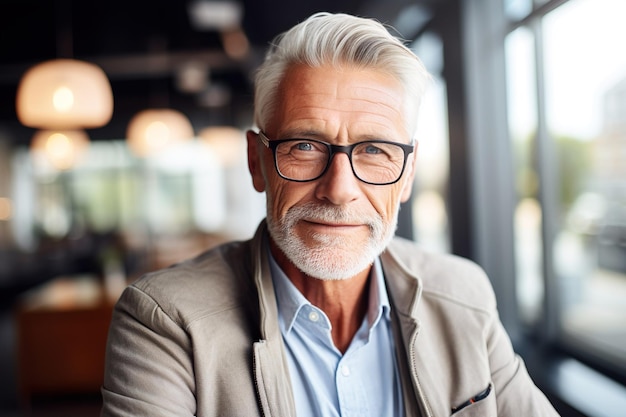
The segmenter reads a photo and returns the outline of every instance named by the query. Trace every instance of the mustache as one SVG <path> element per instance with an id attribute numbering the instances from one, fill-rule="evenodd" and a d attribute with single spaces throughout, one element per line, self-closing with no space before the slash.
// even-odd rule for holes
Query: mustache
<path id="1" fill-rule="evenodd" d="M 322 205 L 314 203 L 307 203 L 302 205 L 291 207 L 284 216 L 284 221 L 292 225 L 296 222 L 303 219 L 322 222 L 337 223 L 366 224 L 373 229 L 379 228 L 382 223 L 382 218 L 378 213 L 372 214 L 360 212 L 356 210 L 327 205 Z"/>

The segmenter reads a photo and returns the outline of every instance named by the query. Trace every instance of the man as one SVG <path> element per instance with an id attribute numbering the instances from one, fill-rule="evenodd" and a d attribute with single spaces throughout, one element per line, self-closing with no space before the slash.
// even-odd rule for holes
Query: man
<path id="1" fill-rule="evenodd" d="M 533 384 L 500 323 L 490 283 L 478 266 L 453 256 L 426 254 L 409 241 L 393 238 L 400 203 L 409 199 L 416 160 L 415 118 L 429 76 L 418 59 L 378 22 L 346 15 L 316 14 L 276 39 L 257 74 L 255 88 L 255 121 L 259 130 L 247 132 L 249 166 L 255 190 L 267 193 L 267 217 L 251 241 L 229 243 L 168 269 L 147 275 L 126 289 L 116 307 L 110 331 L 103 395 L 103 416 L 451 416 L 556 416 L 552 406 Z"/>

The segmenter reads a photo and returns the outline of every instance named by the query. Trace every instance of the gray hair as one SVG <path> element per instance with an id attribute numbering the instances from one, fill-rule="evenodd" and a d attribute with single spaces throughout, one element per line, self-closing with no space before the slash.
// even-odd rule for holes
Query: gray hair
<path id="1" fill-rule="evenodd" d="M 275 38 L 266 54 L 264 62 L 256 71 L 255 82 L 254 121 L 259 128 L 264 129 L 274 113 L 279 86 L 288 68 L 294 65 L 303 64 L 312 67 L 330 66 L 337 67 L 345 66 L 378 70 L 392 76 L 401 82 L 405 91 L 407 131 L 413 137 L 416 127 L 417 111 L 431 77 L 417 56 L 396 37 L 391 34 L 384 25 L 375 20 L 344 14 L 334 14 L 323 12 L 315 14 Z"/>

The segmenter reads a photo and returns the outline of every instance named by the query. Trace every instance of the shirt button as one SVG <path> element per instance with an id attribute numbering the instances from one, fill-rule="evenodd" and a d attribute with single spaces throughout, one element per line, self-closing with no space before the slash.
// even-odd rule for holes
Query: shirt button
<path id="1" fill-rule="evenodd" d="M 342 365 L 341 370 L 341 374 L 345 377 L 351 376 L 350 375 L 350 368 L 346 365 Z"/>
<path id="2" fill-rule="evenodd" d="M 313 322 L 317 322 L 319 319 L 319 315 L 317 312 L 313 311 L 311 311 L 308 316 L 309 320 Z"/>

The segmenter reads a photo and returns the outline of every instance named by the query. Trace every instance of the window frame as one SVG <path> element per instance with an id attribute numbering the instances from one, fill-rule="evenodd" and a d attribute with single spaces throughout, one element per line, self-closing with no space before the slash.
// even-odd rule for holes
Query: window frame
<path id="1" fill-rule="evenodd" d="M 567 343 L 560 328 L 559 281 L 555 268 L 552 244 L 558 231 L 558 172 L 553 161 L 557 156 L 555 146 L 548 132 L 545 99 L 542 18 L 571 0 L 534 1 L 532 12 L 516 21 L 511 21 L 505 14 L 503 0 L 485 0 L 480 2 L 458 1 L 462 18 L 462 35 L 459 40 L 462 44 L 467 117 L 466 144 L 471 174 L 469 184 L 471 194 L 466 203 L 472 213 L 471 257 L 484 268 L 492 281 L 496 295 L 502 320 L 516 346 L 524 346 L 523 351 L 528 352 L 528 344 L 533 345 L 531 351 L 539 349 L 550 352 L 550 357 L 556 352 L 564 358 L 575 358 L 613 381 L 626 385 L 626 372 L 612 369 L 592 352 Z M 508 126 L 505 45 L 506 35 L 521 27 L 527 27 L 534 36 L 537 109 L 537 170 L 541 180 L 538 198 L 542 208 L 541 238 L 544 243 L 541 250 L 544 291 L 542 320 L 532 327 L 521 325 L 515 283 L 515 244 L 514 240 L 515 176 L 510 161 L 513 154 Z M 494 195 L 499 198 L 494 205 Z"/>

